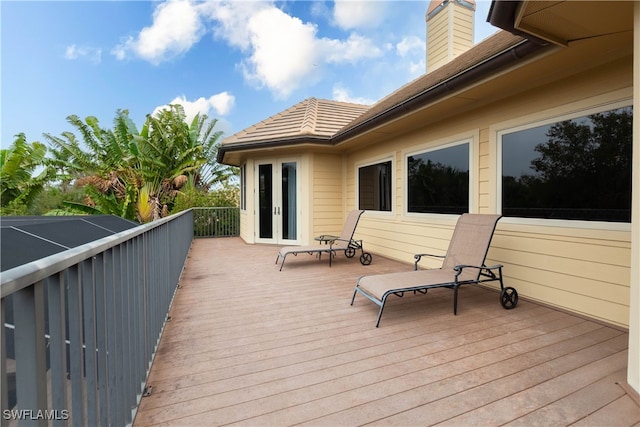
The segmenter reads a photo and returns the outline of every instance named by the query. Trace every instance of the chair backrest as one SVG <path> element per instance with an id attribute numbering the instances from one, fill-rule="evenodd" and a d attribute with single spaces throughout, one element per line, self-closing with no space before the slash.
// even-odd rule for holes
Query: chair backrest
<path id="1" fill-rule="evenodd" d="M 355 232 L 356 227 L 360 217 L 364 212 L 364 210 L 352 210 L 348 215 L 346 220 L 343 226 L 343 229 L 340 236 L 340 239 L 348 241 L 352 239 Z"/>
<path id="2" fill-rule="evenodd" d="M 463 265 L 482 266 L 484 264 L 497 223 L 502 215 L 478 214 L 464 214 L 459 217 L 450 242 L 442 267 L 444 269 L 452 269 L 457 265 Z M 481 271 L 474 269 L 467 269 L 459 278 L 459 280 L 477 280 Z"/>

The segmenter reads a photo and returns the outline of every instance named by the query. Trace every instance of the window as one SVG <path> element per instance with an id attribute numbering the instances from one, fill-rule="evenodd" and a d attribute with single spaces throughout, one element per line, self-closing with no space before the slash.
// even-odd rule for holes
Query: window
<path id="1" fill-rule="evenodd" d="M 358 183 L 359 209 L 383 211 L 391 211 L 391 173 L 392 161 L 388 161 L 358 168 Z"/>
<path id="2" fill-rule="evenodd" d="M 502 212 L 504 216 L 534 218 L 619 222 L 631 222 L 632 122 L 632 107 L 621 108 L 508 133 L 502 134 Z"/>
<path id="3" fill-rule="evenodd" d="M 240 202 L 240 206 L 241 210 L 246 210 L 246 163 L 241 166 L 240 171 L 241 189 Z"/>
<path id="4" fill-rule="evenodd" d="M 469 163 L 470 153 L 469 142 L 448 147 L 410 155 L 407 159 L 407 200 L 408 212 L 415 213 L 460 214 L 469 212 Z"/>

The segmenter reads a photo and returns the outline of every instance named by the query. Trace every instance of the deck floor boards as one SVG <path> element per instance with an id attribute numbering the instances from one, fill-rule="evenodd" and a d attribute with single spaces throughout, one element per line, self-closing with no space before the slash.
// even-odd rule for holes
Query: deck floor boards
<path id="1" fill-rule="evenodd" d="M 628 335 L 623 331 L 524 300 L 513 310 L 502 310 L 496 292 L 478 287 L 462 287 L 457 317 L 452 314 L 452 295 L 449 289 L 430 290 L 428 295 L 408 295 L 388 301 L 379 329 L 374 327 L 378 307 L 359 295 L 350 306 L 355 281 L 361 275 L 408 270 L 412 266 L 376 256 L 369 267 L 338 254 L 330 269 L 327 260 L 304 254 L 289 257 L 282 271 L 274 263 L 278 247 L 265 245 L 247 245 L 237 238 L 195 240 L 164 332 L 148 379 L 154 393 L 141 401 L 134 423 L 136 427 L 158 425 L 235 425 L 258 426 L 303 425 L 525 425 L 628 426 L 640 424 L 640 409 L 618 384 L 626 378 Z"/>

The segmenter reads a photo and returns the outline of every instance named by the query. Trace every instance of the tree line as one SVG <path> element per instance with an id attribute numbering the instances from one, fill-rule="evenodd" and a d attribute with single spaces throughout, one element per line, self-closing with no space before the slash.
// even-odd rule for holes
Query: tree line
<path id="1" fill-rule="evenodd" d="M 138 129 L 126 110 L 118 110 L 111 128 L 103 128 L 96 117 L 90 116 L 83 120 L 75 115 L 67 116 L 67 122 L 74 127 L 75 132 L 66 131 L 57 136 L 45 133 L 46 145 L 38 141 L 29 142 L 23 133 L 18 134 L 9 148 L 0 150 L 0 162 L 2 169 L 0 179 L 0 206 L 2 215 L 45 215 L 110 214 L 145 223 L 194 206 L 238 206 L 239 192 L 236 168 L 217 163 L 216 158 L 222 132 L 215 130 L 217 120 L 204 115 L 198 115 L 188 122 L 183 107 L 179 105 L 173 105 L 154 115 L 147 115 L 144 125 Z"/>

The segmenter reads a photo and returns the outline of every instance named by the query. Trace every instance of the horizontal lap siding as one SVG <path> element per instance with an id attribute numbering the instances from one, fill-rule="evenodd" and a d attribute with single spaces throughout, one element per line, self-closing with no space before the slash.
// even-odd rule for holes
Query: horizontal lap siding
<path id="1" fill-rule="evenodd" d="M 408 270 L 412 268 L 413 254 L 420 252 L 445 253 L 455 223 L 455 216 L 406 215 L 405 210 L 405 171 L 404 158 L 406 154 L 453 142 L 466 135 L 475 135 L 472 168 L 474 180 L 471 210 L 480 213 L 494 213 L 498 210 L 501 180 L 497 157 L 498 150 L 497 131 L 552 117 L 561 117 L 565 114 L 632 98 L 631 57 L 626 54 L 579 70 L 581 66 L 576 62 L 575 72 L 567 71 L 564 76 L 538 79 L 537 73 L 530 78 L 540 83 L 520 93 L 487 103 L 478 108 L 435 121 L 427 114 L 413 118 L 425 122 L 424 127 L 369 146 L 365 149 L 347 155 L 346 176 L 346 200 L 349 207 L 357 207 L 357 166 L 392 156 L 394 163 L 394 212 L 366 212 L 358 228 L 357 236 L 362 239 L 366 249 L 374 254 L 381 254 L 406 263 Z M 585 229 L 574 223 L 525 224 L 523 220 L 504 218 L 499 222 L 488 256 L 487 264 L 503 263 L 506 285 L 517 288 L 521 296 L 624 327 L 628 326 L 629 308 L 631 240 L 630 231 L 617 231 L 593 224 Z M 425 265 L 438 266 L 438 261 L 428 261 Z"/>
<path id="2" fill-rule="evenodd" d="M 338 155 L 322 154 L 314 154 L 313 159 L 313 189 L 312 200 L 313 220 L 312 235 L 316 236 L 324 234 L 340 234 L 346 217 L 346 212 L 343 211 L 342 193 L 343 189 L 342 166 L 342 156 Z"/>
<path id="3" fill-rule="evenodd" d="M 563 234 L 563 230 L 553 231 L 546 230 L 535 232 L 531 226 L 519 226 L 512 224 L 500 224 L 489 253 L 490 261 L 504 264 L 504 270 L 506 285 L 515 287 L 522 295 L 554 306 L 563 308 L 621 326 L 627 326 L 629 317 L 630 261 L 630 237 L 628 233 L 618 232 L 610 232 L 608 238 L 604 236 L 598 239 L 588 236 L 589 232 L 585 230 L 585 237 L 579 237 Z"/>

